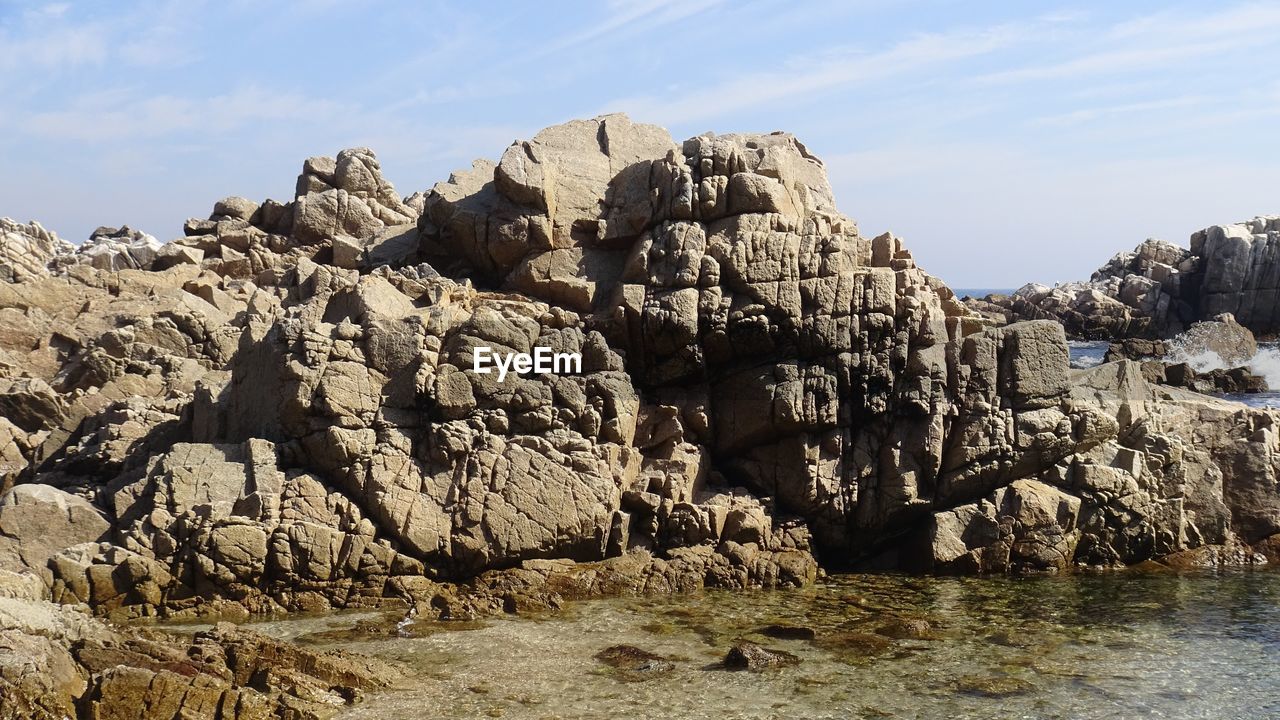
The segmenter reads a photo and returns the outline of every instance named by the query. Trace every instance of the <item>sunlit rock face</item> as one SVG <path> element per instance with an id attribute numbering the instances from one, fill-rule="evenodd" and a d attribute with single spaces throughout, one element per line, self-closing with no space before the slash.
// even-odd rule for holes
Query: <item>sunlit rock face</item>
<path id="1" fill-rule="evenodd" d="M 43 227 L 37 222 L 21 223 L 7 218 L 0 218 L 0 281 L 16 282 L 48 276 L 49 265 L 62 257 L 68 256 L 74 252 L 74 246 Z"/>
<path id="2" fill-rule="evenodd" d="M 549 128 L 423 193 L 398 198 L 368 149 L 307 160 L 291 202 L 226 197 L 142 268 L 73 263 L 0 287 L 0 464 L 5 482 L 51 486 L 19 500 L 52 527 L 77 526 L 35 560 L 53 599 L 131 614 L 190 610 L 215 599 L 256 610 L 362 606 L 398 595 L 421 598 L 448 580 L 498 593 L 500 608 L 562 594 L 805 584 L 825 567 L 898 567 L 946 572 L 1056 571 L 1082 563 L 1116 566 L 1204 547 L 1244 547 L 1278 531 L 1275 415 L 1148 383 L 1132 362 L 1072 375 L 1062 325 L 1046 319 L 994 327 L 969 311 L 889 233 L 868 240 L 837 209 L 821 162 L 790 134 L 702 136 L 676 144 L 665 130 L 613 115 Z M 479 373 L 475 363 L 479 347 L 508 355 L 547 349 L 582 358 L 572 373 Z"/>

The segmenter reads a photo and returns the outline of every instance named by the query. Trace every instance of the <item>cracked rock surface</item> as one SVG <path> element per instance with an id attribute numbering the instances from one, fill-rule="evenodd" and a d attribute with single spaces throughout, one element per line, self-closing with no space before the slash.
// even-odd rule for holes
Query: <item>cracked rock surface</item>
<path id="1" fill-rule="evenodd" d="M 52 247 L 44 265 L 8 263 L 0 304 L 0 566 L 32 577 L 41 597 L 116 618 L 364 607 L 404 601 L 446 618 L 555 605 L 573 596 L 804 584 L 823 569 L 896 568 L 942 572 L 1054 572 L 1082 564 L 1116 566 L 1173 556 L 1192 562 L 1256 562 L 1280 528 L 1278 415 L 1149 382 L 1135 361 L 1070 371 L 1063 325 L 1042 319 L 991 327 L 923 269 L 895 235 L 865 238 L 836 205 L 821 162 L 790 134 L 702 136 L 678 144 L 663 130 L 613 115 L 549 128 L 423 192 L 400 198 L 367 148 L 306 160 L 291 201 L 225 199 L 158 250 L 129 230 L 104 229 L 93 261 L 72 261 L 35 226 L 6 230 L 5 242 Z M 520 354 L 541 347 L 582 357 L 579 373 L 475 373 L 472 362 L 479 346 Z"/>

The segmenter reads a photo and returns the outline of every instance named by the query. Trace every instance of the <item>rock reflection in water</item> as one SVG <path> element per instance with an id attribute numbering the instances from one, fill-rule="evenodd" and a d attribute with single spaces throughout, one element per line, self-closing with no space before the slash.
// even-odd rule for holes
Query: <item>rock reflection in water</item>
<path id="1" fill-rule="evenodd" d="M 414 623 L 409 637 L 397 637 L 394 615 L 266 622 L 257 629 L 321 646 L 338 647 L 403 661 L 421 671 L 409 686 L 373 695 L 340 717 L 389 719 L 426 717 L 589 718 L 842 718 L 859 717 L 948 718 L 1275 717 L 1280 709 L 1280 572 L 1245 571 L 1216 574 L 1121 573 L 1033 579 L 840 576 L 806 590 L 770 592 L 709 592 L 675 597 L 618 599 L 579 603 L 550 619 L 503 618 L 465 626 Z M 753 673 L 728 672 L 721 665 L 729 648 L 745 640 L 794 655 L 800 662 Z M 618 672 L 619 645 L 631 656 L 661 658 L 662 672 Z"/>

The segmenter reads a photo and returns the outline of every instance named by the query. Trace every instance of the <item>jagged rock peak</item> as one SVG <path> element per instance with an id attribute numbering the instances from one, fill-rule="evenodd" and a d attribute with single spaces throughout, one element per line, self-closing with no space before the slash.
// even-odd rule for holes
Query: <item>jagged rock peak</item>
<path id="1" fill-rule="evenodd" d="M 0 219 L 0 281 L 15 282 L 47 276 L 49 264 L 57 258 L 71 255 L 75 250 L 74 245 L 58 237 L 56 233 L 44 228 L 37 222 L 21 223 L 4 217 Z"/>
<path id="2" fill-rule="evenodd" d="M 443 269 L 464 272 L 492 285 L 506 287 L 585 311 L 609 301 L 627 264 L 638 239 L 674 227 L 694 227 L 705 236 L 710 224 L 735 218 L 771 216 L 770 224 L 803 232 L 858 233 L 855 223 L 837 213 L 823 165 L 789 134 L 697 136 L 678 146 L 662 127 L 634 123 L 624 115 L 609 115 L 591 120 L 577 120 L 542 130 L 531 140 L 511 144 L 496 165 L 481 160 L 434 187 L 419 223 L 421 258 Z"/>

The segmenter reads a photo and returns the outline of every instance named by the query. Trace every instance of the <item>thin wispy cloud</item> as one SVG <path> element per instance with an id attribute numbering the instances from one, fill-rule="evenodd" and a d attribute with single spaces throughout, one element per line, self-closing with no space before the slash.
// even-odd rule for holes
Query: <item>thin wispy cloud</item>
<path id="1" fill-rule="evenodd" d="M 723 4 L 725 0 L 615 0 L 607 4 L 608 12 L 603 19 L 576 31 L 572 31 L 552 40 L 527 59 L 549 56 L 571 48 L 576 48 L 603 39 L 608 39 L 653 29 L 697 15 L 713 7 Z"/>
<path id="2" fill-rule="evenodd" d="M 22 129 L 32 135 L 64 140 L 103 142 L 127 139 L 154 139 L 176 133 L 209 135 L 229 132 L 262 122 L 318 122 L 327 117 L 344 113 L 344 108 L 337 103 L 310 98 L 296 93 L 273 92 L 250 86 L 226 94 L 203 98 L 189 98 L 170 95 L 138 97 L 130 93 L 102 93 L 80 99 L 69 108 L 35 113 L 26 118 Z"/>
<path id="3" fill-rule="evenodd" d="M 38 5 L 34 7 L 27 8 L 23 11 L 22 16 L 27 22 L 37 22 L 43 20 L 60 18 L 65 15 L 72 5 L 67 2 L 52 2 Z"/>
<path id="4" fill-rule="evenodd" d="M 1237 53 L 1276 43 L 1275 34 L 1280 31 L 1280 6 L 1274 5 L 1249 5 L 1196 15 L 1160 13 L 1122 22 L 1107 29 L 1093 46 L 1101 45 L 1103 49 L 1092 48 L 1060 62 L 1027 66 L 989 74 L 980 79 L 989 82 L 1022 82 L 1124 73 L 1130 74 L 1173 66 L 1189 65 L 1226 52 Z"/>
<path id="5" fill-rule="evenodd" d="M 882 50 L 869 52 L 857 47 L 838 47 L 817 54 L 809 52 L 790 57 L 780 69 L 750 73 L 735 73 L 715 84 L 690 87 L 668 96 L 629 97 L 612 100 L 604 106 L 611 110 L 626 110 L 648 117 L 661 117 L 670 122 L 686 123 L 726 116 L 744 109 L 829 94 L 861 84 L 890 82 L 899 77 L 939 67 L 955 61 L 987 54 L 1029 41 L 1046 23 L 1056 22 L 1057 18 L 1023 23 L 1012 23 L 977 29 L 963 29 L 942 33 L 915 34 Z"/>
<path id="6" fill-rule="evenodd" d="M 75 27 L 54 28 L 36 35 L 26 35 L 9 31 L 0 31 L 0 80 L 13 79 L 34 69 L 46 70 L 61 70 L 89 64 L 101 65 L 108 57 L 108 38 L 101 25 L 92 24 Z"/>
<path id="7" fill-rule="evenodd" d="M 1140 113 L 1208 105 L 1215 102 L 1223 102 L 1224 98 L 1201 95 L 1169 98 L 1144 102 L 1138 102 L 1085 108 L 1062 114 L 1043 117 L 1035 121 L 1041 124 L 1059 127 L 1095 121 L 1119 114 Z"/>
<path id="8" fill-rule="evenodd" d="M 1246 41 L 1252 36 L 1280 26 L 1280 7 L 1273 3 L 1252 2 L 1233 5 L 1191 5 L 1198 9 L 1214 8 L 1208 12 L 1180 11 L 1169 10 L 1146 15 L 1115 24 L 1107 35 L 1114 40 L 1127 40 L 1146 37 L 1159 37 L 1191 40 L 1212 36 L 1237 36 Z"/>

